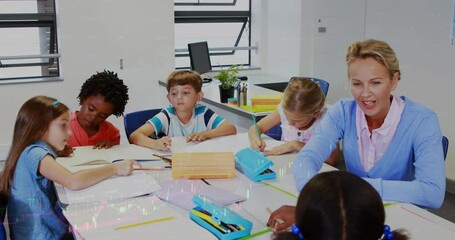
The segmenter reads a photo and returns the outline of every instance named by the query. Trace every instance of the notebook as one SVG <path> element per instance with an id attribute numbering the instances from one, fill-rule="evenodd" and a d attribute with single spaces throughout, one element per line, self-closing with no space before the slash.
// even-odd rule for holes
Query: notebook
<path id="1" fill-rule="evenodd" d="M 72 172 L 74 172 L 88 168 L 92 168 L 126 159 L 132 159 L 141 162 L 145 161 L 150 162 L 156 162 L 156 167 L 163 167 L 167 165 L 160 158 L 153 156 L 154 152 L 151 149 L 132 144 L 124 144 L 120 145 L 116 145 L 109 149 L 93 149 L 93 146 L 76 147 L 72 157 L 60 157 L 55 160 Z"/>

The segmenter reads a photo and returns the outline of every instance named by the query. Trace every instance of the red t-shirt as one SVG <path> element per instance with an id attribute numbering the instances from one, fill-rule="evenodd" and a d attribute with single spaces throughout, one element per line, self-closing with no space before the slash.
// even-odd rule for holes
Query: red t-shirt
<path id="1" fill-rule="evenodd" d="M 119 129 L 109 122 L 107 120 L 100 124 L 98 132 L 93 136 L 89 137 L 87 133 L 80 124 L 77 119 L 76 112 L 72 112 L 71 115 L 70 125 L 72 134 L 68 139 L 68 145 L 73 147 L 82 146 L 90 146 L 94 145 L 98 142 L 103 141 L 111 141 L 116 145 L 120 144 L 120 133 Z"/>

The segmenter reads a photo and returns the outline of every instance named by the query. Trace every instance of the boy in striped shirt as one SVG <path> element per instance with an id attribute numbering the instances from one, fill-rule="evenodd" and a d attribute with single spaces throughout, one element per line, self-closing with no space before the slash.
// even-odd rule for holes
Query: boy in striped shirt
<path id="1" fill-rule="evenodd" d="M 202 87 L 202 78 L 197 72 L 185 70 L 183 71 L 175 71 L 170 74 L 167 81 L 167 97 L 172 106 L 162 109 L 161 112 L 150 119 L 142 126 L 131 134 L 130 139 L 131 142 L 138 145 L 161 151 L 170 151 L 171 137 L 178 136 L 187 136 L 187 142 L 194 141 L 202 141 L 221 136 L 236 134 L 236 127 L 207 107 L 196 103 L 202 100 L 203 96 Z M 164 137 L 156 139 L 149 138 L 154 134 Z"/>

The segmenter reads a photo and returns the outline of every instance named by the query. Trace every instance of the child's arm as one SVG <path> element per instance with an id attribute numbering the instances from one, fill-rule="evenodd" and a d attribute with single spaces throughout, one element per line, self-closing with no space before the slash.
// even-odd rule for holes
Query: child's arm
<path id="1" fill-rule="evenodd" d="M 68 157 L 73 153 L 75 149 L 69 145 L 67 144 L 66 144 L 63 150 L 59 151 L 56 151 L 57 155 L 60 157 Z"/>
<path id="2" fill-rule="evenodd" d="M 104 135 L 103 139 L 95 143 L 94 148 L 95 149 L 104 149 L 102 148 L 108 149 L 114 146 L 115 145 L 119 145 L 120 143 L 120 133 L 119 129 L 106 120 L 104 123 Z"/>
<path id="3" fill-rule="evenodd" d="M 41 175 L 49 179 L 54 182 L 58 183 L 67 188 L 71 190 L 78 190 L 86 188 L 95 184 L 105 179 L 115 175 L 127 175 L 131 174 L 134 169 L 132 165 L 136 165 L 140 166 L 140 164 L 135 161 L 131 160 L 127 160 L 121 161 L 117 163 L 109 164 L 98 168 L 82 170 L 75 173 L 70 172 L 64 167 L 57 163 L 53 157 L 47 154 L 41 161 L 38 170 Z"/>
<path id="4" fill-rule="evenodd" d="M 148 136 L 152 136 L 151 135 L 156 132 L 154 128 L 151 124 L 147 122 L 139 128 L 132 133 L 129 138 L 130 142 L 141 146 L 161 151 L 165 151 L 166 152 L 172 150 L 168 147 L 171 145 L 171 139 L 168 137 L 163 137 L 159 139 L 153 139 Z"/>
<path id="5" fill-rule="evenodd" d="M 194 141 L 202 141 L 221 136 L 230 135 L 236 134 L 237 131 L 235 126 L 226 120 L 224 120 L 218 127 L 214 129 L 208 130 L 198 133 L 189 135 L 187 138 L 187 142 Z"/>
<path id="6" fill-rule="evenodd" d="M 267 154 L 270 155 L 279 155 L 291 152 L 297 152 L 301 150 L 305 144 L 299 141 L 290 141 L 283 144 L 273 148 L 267 151 Z"/>
<path id="7" fill-rule="evenodd" d="M 274 111 L 269 115 L 263 118 L 259 121 L 257 123 L 259 134 L 260 135 L 273 127 L 281 122 L 281 120 L 278 112 Z M 261 150 L 259 151 L 264 151 L 266 146 L 265 142 L 260 138 L 258 138 L 258 134 L 256 130 L 256 128 L 253 124 L 253 126 L 249 128 L 248 135 L 250 142 L 250 146 L 251 148 Z"/>

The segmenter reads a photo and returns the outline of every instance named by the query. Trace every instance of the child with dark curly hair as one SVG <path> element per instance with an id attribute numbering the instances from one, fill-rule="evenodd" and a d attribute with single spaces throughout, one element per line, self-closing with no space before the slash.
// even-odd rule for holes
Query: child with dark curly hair
<path id="1" fill-rule="evenodd" d="M 80 101 L 80 110 L 71 114 L 71 120 L 70 124 L 72 133 L 68 140 L 69 147 L 65 148 L 63 152 L 58 155 L 63 156 L 67 156 L 73 152 L 71 147 L 82 146 L 94 146 L 94 148 L 109 148 L 120 143 L 120 130 L 106 119 L 112 114 L 118 117 L 123 115 L 127 103 L 129 99 L 128 92 L 128 87 L 124 85 L 123 80 L 119 79 L 116 73 L 105 70 L 102 72 L 98 72 L 85 81 L 81 88 L 78 97 Z"/>

